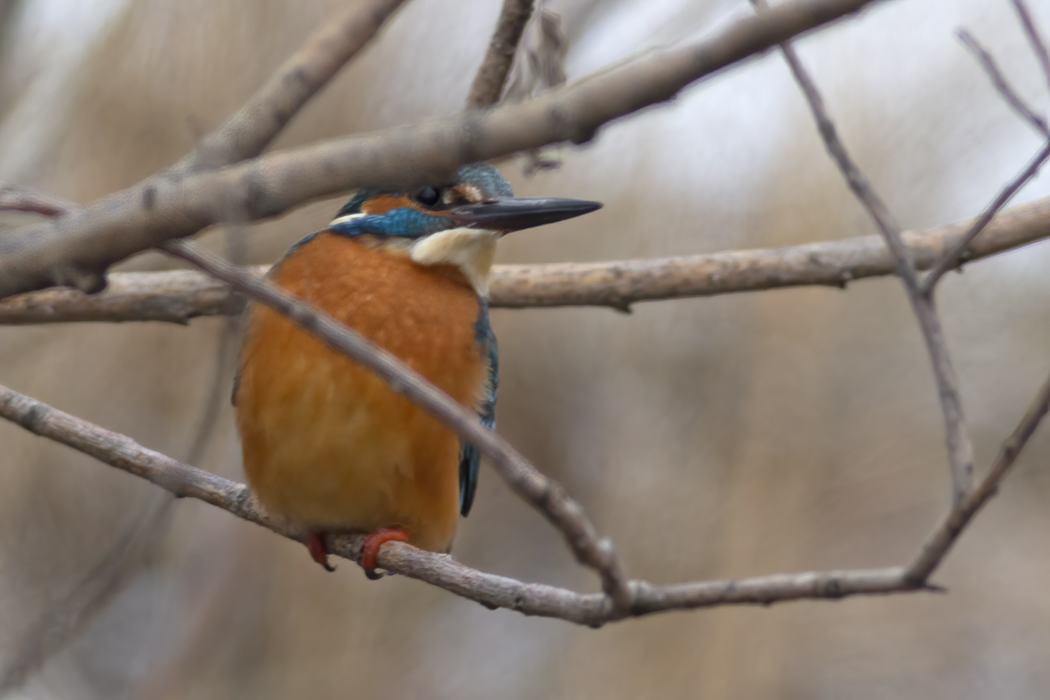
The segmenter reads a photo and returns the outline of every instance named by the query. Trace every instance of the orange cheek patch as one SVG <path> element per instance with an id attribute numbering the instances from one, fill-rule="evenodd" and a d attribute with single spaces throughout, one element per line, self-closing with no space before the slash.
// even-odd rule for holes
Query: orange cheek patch
<path id="1" fill-rule="evenodd" d="M 361 210 L 364 214 L 371 215 L 380 215 L 385 214 L 394 209 L 407 207 L 416 208 L 408 198 L 400 196 L 388 195 L 380 195 L 367 201 L 362 205 Z"/>
<path id="2" fill-rule="evenodd" d="M 382 215 L 399 208 L 411 208 L 427 214 L 440 215 L 446 212 L 430 210 L 422 206 L 416 202 L 404 196 L 392 195 L 379 195 L 362 204 L 361 208 L 361 212 L 367 215 Z"/>

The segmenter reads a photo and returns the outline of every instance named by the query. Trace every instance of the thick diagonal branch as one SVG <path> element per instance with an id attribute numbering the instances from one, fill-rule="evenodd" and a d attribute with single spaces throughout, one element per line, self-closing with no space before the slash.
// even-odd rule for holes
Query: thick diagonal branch
<path id="1" fill-rule="evenodd" d="M 103 289 L 108 266 L 137 252 L 157 246 L 167 240 L 190 235 L 237 212 L 240 221 L 270 218 L 312 199 L 367 185 L 403 185 L 409 182 L 442 181 L 461 165 L 562 141 L 585 142 L 604 123 L 673 97 L 685 86 L 782 41 L 857 11 L 876 0 L 798 0 L 771 10 L 762 17 L 743 18 L 703 42 L 654 54 L 526 101 L 362 136 L 348 137 L 290 151 L 273 153 L 219 170 L 154 177 L 77 212 L 8 233 L 0 243 L 0 298 L 53 285 L 73 286 L 89 292 Z"/>
<path id="2" fill-rule="evenodd" d="M 596 530 L 579 505 L 558 483 L 542 474 L 505 440 L 482 425 L 477 415 L 462 406 L 388 352 L 319 310 L 313 308 L 266 280 L 254 276 L 188 243 L 171 241 L 165 249 L 230 285 L 249 298 L 271 307 L 305 330 L 317 336 L 335 350 L 360 363 L 388 383 L 393 390 L 403 395 L 478 448 L 516 493 L 540 511 L 562 533 L 579 562 L 594 569 L 601 575 L 604 590 L 620 608 L 630 606 L 631 597 L 621 565 L 610 540 L 598 536 Z"/>

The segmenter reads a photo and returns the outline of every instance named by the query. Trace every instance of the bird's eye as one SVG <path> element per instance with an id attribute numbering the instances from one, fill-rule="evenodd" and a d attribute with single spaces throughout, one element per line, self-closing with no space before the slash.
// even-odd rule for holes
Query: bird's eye
<path id="1" fill-rule="evenodd" d="M 432 187 L 423 187 L 416 195 L 416 200 L 426 206 L 433 206 L 439 199 L 439 191 Z"/>

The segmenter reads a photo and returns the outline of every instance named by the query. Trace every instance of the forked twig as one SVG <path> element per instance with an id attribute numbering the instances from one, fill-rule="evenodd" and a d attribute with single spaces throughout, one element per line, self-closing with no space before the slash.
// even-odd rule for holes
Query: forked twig
<path id="1" fill-rule="evenodd" d="M 993 57 L 966 30 L 959 30 L 958 36 L 977 58 L 1004 100 L 1024 119 L 1038 130 L 1048 141 L 1022 171 L 1002 188 L 993 200 L 974 222 L 970 230 L 956 243 L 943 256 L 931 269 L 922 282 L 921 289 L 924 295 L 932 296 L 936 286 L 945 273 L 957 267 L 963 262 L 972 243 L 998 213 L 1018 191 L 1034 178 L 1050 156 L 1050 131 L 1045 118 L 1035 113 L 1016 92 L 999 69 Z M 1022 0 L 1013 0 L 1025 25 L 1032 43 L 1041 59 L 1046 55 L 1046 49 L 1036 32 Z M 1044 69 L 1050 81 L 1050 64 L 1043 62 Z"/>
<path id="2" fill-rule="evenodd" d="M 884 203 L 851 157 L 825 107 L 820 93 L 792 47 L 786 42 L 779 45 L 786 61 L 806 98 L 828 152 L 839 168 L 853 193 L 875 223 L 896 263 L 897 271 L 919 323 L 931 362 L 943 413 L 952 484 L 952 503 L 958 505 L 969 494 L 973 486 L 974 452 L 960 397 L 957 378 L 953 367 L 941 324 L 931 296 L 923 294 L 917 270 L 904 243 L 901 231 Z M 766 7 L 765 0 L 751 0 L 763 12 Z"/>
<path id="3" fill-rule="evenodd" d="M 957 31 L 957 35 L 960 40 L 975 57 L 988 75 L 996 89 L 1011 108 L 1020 116 L 1044 136 L 1050 138 L 1050 129 L 1045 118 L 1035 113 L 1012 87 L 990 53 L 965 29 Z"/>

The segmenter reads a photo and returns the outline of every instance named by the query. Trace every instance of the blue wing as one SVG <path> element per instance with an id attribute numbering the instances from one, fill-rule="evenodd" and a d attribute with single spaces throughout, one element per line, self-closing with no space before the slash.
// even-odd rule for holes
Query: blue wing
<path id="1" fill-rule="evenodd" d="M 499 371 L 497 342 L 489 322 L 487 301 L 481 299 L 479 303 L 479 316 L 475 324 L 476 341 L 483 357 L 487 357 L 488 371 L 488 383 L 486 396 L 478 412 L 482 422 L 488 429 L 495 429 L 495 406 L 497 395 Z M 471 510 L 477 487 L 480 464 L 480 454 L 476 446 L 468 442 L 463 442 L 461 446 L 459 475 L 460 487 L 460 511 L 463 516 L 467 516 Z"/>

